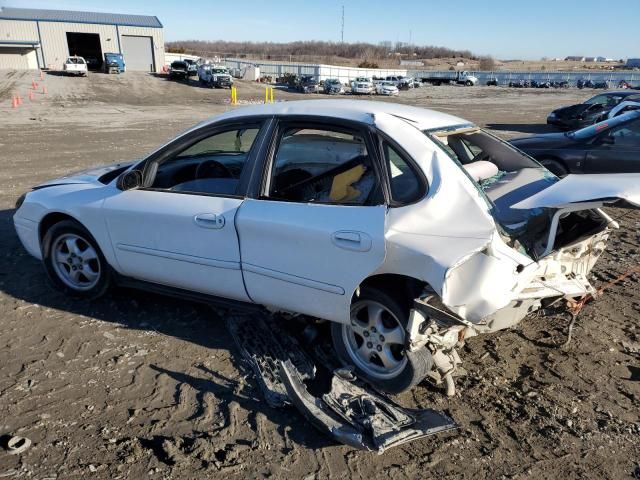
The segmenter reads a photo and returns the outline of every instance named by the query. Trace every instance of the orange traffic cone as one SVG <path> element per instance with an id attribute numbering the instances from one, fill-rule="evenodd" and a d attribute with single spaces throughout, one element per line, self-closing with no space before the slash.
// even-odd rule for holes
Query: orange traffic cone
<path id="1" fill-rule="evenodd" d="M 33 78 L 32 80 L 32 88 L 34 91 L 37 87 L 37 84 Z"/>
<path id="2" fill-rule="evenodd" d="M 22 105 L 23 101 L 21 96 L 19 94 L 17 97 L 17 101 L 18 105 Z"/>
<path id="3" fill-rule="evenodd" d="M 29 93 L 29 100 L 32 101 L 34 100 L 34 94 L 33 90 L 30 90 Z"/>
<path id="4" fill-rule="evenodd" d="M 19 104 L 18 103 L 17 96 L 13 95 L 15 96 L 12 96 L 12 108 L 17 108 Z"/>
<path id="5" fill-rule="evenodd" d="M 48 92 L 47 93 L 47 89 L 46 85 L 43 85 L 43 89 L 42 93 L 46 95 Z"/>
<path id="6" fill-rule="evenodd" d="M 44 75 L 43 71 L 40 71 L 40 79 L 41 81 L 44 80 Z"/>

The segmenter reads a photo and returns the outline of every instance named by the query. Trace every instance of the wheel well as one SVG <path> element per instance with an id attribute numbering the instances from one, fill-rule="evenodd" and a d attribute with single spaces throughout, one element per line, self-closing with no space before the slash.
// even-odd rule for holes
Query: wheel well
<path id="1" fill-rule="evenodd" d="M 381 274 L 369 277 L 362 282 L 359 287 L 373 287 L 383 291 L 401 303 L 403 307 L 410 309 L 413 304 L 413 300 L 420 295 L 428 284 L 426 282 L 407 276 L 396 274 Z"/>
<path id="2" fill-rule="evenodd" d="M 47 214 L 40 222 L 39 229 L 39 239 L 40 243 L 41 243 L 48 230 L 54 225 L 64 220 L 68 220 L 77 221 L 76 219 L 66 214 L 57 212 Z"/>

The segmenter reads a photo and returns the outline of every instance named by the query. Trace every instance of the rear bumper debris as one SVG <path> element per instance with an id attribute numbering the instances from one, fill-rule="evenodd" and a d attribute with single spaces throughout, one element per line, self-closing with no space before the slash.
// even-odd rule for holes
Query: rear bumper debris
<path id="1" fill-rule="evenodd" d="M 430 409 L 415 410 L 402 407 L 388 398 L 374 391 L 356 378 L 350 369 L 339 369 L 334 372 L 331 382 L 331 390 L 320 398 L 315 397 L 309 393 L 292 363 L 288 361 L 281 365 L 281 378 L 292 404 L 317 428 L 340 442 L 358 449 L 375 451 L 382 453 L 389 448 L 438 433 L 457 428 L 456 422 L 443 413 Z"/>
<path id="2" fill-rule="evenodd" d="M 339 368 L 334 370 L 326 356 L 322 355 L 316 343 L 307 350 L 289 333 L 279 326 L 277 322 L 257 313 L 255 316 L 232 316 L 226 324 L 242 354 L 255 376 L 268 404 L 277 408 L 291 405 L 300 411 L 304 417 L 318 429 L 341 443 L 360 449 L 382 453 L 389 448 L 431 435 L 457 428 L 456 423 L 446 414 L 430 409 L 406 409 L 356 378 L 350 368 Z M 315 380 L 317 368 L 325 369 L 330 376 L 330 390 L 318 396 L 312 395 L 304 383 Z"/>

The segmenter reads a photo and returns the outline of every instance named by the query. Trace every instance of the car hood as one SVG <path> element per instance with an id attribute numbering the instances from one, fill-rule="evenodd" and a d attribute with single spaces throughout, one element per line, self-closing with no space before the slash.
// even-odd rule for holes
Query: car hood
<path id="1" fill-rule="evenodd" d="M 548 208 L 564 208 L 572 205 L 590 203 L 590 209 L 605 205 L 630 208 L 640 208 L 640 173 L 626 173 L 624 174 L 599 174 L 569 175 L 539 192 L 515 204 L 510 208 L 523 209 Z"/>
<path id="2" fill-rule="evenodd" d="M 587 110 L 590 106 L 589 104 L 574 104 L 576 105 L 565 106 L 552 111 L 551 113 L 555 114 L 557 117 L 566 118 L 574 117 L 579 115 L 583 112 Z"/>
<path id="3" fill-rule="evenodd" d="M 130 161 L 128 162 L 121 162 L 92 168 L 78 172 L 42 183 L 33 188 L 36 189 L 60 185 L 76 184 L 99 183 L 101 177 L 118 169 L 124 170 L 137 162 L 135 161 Z"/>
<path id="4" fill-rule="evenodd" d="M 558 147 L 575 143 L 575 140 L 563 133 L 550 133 L 548 134 L 542 134 L 518 138 L 510 140 L 510 143 L 516 147 L 524 150 L 528 149 Z"/>

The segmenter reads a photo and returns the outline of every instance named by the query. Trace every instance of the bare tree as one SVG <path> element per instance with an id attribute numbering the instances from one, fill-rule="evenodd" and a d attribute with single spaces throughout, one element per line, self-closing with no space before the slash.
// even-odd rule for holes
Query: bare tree
<path id="1" fill-rule="evenodd" d="M 492 71 L 495 69 L 496 65 L 494 59 L 490 56 L 485 56 L 480 58 L 479 67 L 480 70 L 487 71 Z"/>

